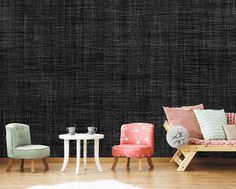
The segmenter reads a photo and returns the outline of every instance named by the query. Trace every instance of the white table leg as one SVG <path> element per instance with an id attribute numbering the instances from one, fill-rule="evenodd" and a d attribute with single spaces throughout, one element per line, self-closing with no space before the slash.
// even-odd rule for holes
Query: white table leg
<path id="1" fill-rule="evenodd" d="M 100 164 L 99 159 L 99 139 L 95 139 L 94 142 L 94 151 L 95 161 L 97 169 L 101 172 L 103 171 Z"/>
<path id="2" fill-rule="evenodd" d="M 76 156 L 76 174 L 79 174 L 80 166 L 80 142 L 79 138 L 76 142 L 77 153 Z"/>
<path id="3" fill-rule="evenodd" d="M 88 169 L 87 168 L 87 140 L 84 140 L 83 143 L 83 156 L 84 170 Z"/>
<path id="4" fill-rule="evenodd" d="M 64 159 L 63 164 L 61 170 L 63 172 L 64 172 L 68 163 L 69 159 L 69 140 L 66 140 L 65 138 L 64 143 Z"/>

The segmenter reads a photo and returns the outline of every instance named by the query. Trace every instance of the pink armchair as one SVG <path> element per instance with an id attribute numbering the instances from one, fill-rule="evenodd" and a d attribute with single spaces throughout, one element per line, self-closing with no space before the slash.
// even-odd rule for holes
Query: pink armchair
<path id="1" fill-rule="evenodd" d="M 131 156 L 133 158 L 138 158 L 139 160 L 139 171 L 143 170 L 142 169 L 142 158 L 147 158 L 148 163 L 150 167 L 150 170 L 154 168 L 151 157 L 153 155 L 154 151 L 154 125 L 149 123 L 131 123 L 127 124 L 123 124 L 121 128 L 120 145 L 116 145 L 112 147 L 112 154 L 114 157 L 114 161 L 111 169 L 114 171 L 118 161 L 119 156 L 120 157 L 127 157 L 127 168 L 129 168 L 130 160 Z"/>

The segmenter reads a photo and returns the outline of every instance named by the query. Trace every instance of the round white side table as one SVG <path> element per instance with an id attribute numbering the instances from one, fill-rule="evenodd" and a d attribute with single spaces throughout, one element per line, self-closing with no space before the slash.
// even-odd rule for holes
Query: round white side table
<path id="1" fill-rule="evenodd" d="M 64 141 L 64 159 L 61 171 L 64 172 L 68 163 L 69 159 L 69 141 L 72 140 L 76 140 L 76 174 L 79 174 L 80 170 L 80 154 L 81 156 L 80 148 L 81 140 L 83 140 L 83 157 L 84 169 L 87 169 L 87 140 L 94 140 L 94 156 L 97 169 L 101 172 L 103 171 L 100 164 L 99 157 L 99 139 L 103 139 L 105 135 L 101 134 L 96 134 L 92 135 L 81 133 L 79 133 L 74 135 L 64 134 L 59 135 L 59 139 L 63 139 Z"/>

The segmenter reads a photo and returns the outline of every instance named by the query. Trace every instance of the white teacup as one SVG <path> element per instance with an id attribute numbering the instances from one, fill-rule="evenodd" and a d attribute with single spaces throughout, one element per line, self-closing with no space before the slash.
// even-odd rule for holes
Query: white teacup
<path id="1" fill-rule="evenodd" d="M 73 135 L 75 135 L 76 127 L 67 127 L 66 129 L 68 132 L 68 134 Z"/>
<path id="2" fill-rule="evenodd" d="M 92 135 L 96 133 L 98 129 L 97 127 L 89 127 L 87 128 L 88 130 L 88 134 Z"/>

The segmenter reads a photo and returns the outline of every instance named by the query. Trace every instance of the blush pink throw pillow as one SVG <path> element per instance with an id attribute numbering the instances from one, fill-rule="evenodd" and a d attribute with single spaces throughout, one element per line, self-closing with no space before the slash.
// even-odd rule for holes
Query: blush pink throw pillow
<path id="1" fill-rule="evenodd" d="M 198 104 L 200 105 L 190 106 L 186 106 L 178 108 L 176 106 L 175 108 L 163 107 L 169 123 L 174 126 L 182 126 L 188 130 L 191 137 L 199 139 L 203 139 L 203 138 L 198 122 L 193 110 L 194 109 L 199 109 L 203 110 L 204 108 L 203 104 Z"/>

